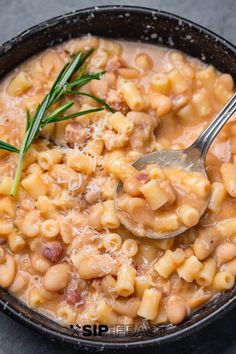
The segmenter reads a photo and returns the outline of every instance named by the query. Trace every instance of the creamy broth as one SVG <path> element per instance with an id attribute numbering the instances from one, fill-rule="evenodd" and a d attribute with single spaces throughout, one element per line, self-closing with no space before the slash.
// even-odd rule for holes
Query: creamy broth
<path id="1" fill-rule="evenodd" d="M 145 170 L 139 171 L 134 170 L 134 174 L 124 179 L 123 188 L 118 195 L 116 203 L 122 224 L 132 232 L 135 236 L 145 237 L 148 230 L 159 235 L 155 238 L 162 238 L 164 233 L 180 230 L 184 227 L 192 227 L 198 224 L 199 220 L 205 209 L 210 191 L 210 183 L 207 178 L 200 174 L 195 172 L 191 173 L 183 170 L 171 168 L 161 168 L 156 164 L 149 164 Z"/>
<path id="2" fill-rule="evenodd" d="M 210 202 L 206 212 L 197 225 L 176 239 L 154 240 L 135 236 L 121 225 L 114 206 L 114 193 L 119 180 L 124 181 L 134 173 L 132 163 L 144 154 L 161 149 L 183 149 L 189 146 L 234 93 L 234 84 L 231 75 L 220 73 L 214 68 L 175 50 L 145 44 L 106 40 L 88 36 L 80 39 L 74 39 L 55 48 L 49 49 L 19 66 L 0 84 L 0 139 L 19 147 L 24 136 L 26 120 L 26 110 L 33 112 L 48 92 L 61 69 L 80 50 L 95 48 L 88 65 L 88 71 L 106 71 L 100 81 L 93 81 L 83 87 L 83 91 L 105 100 L 116 111 L 112 114 L 106 110 L 46 126 L 30 148 L 25 158 L 20 187 L 15 198 L 9 195 L 17 164 L 17 154 L 0 150 L 0 284 L 31 307 L 65 325 L 101 323 L 109 325 L 120 324 L 137 324 L 143 320 L 149 320 L 151 324 L 180 323 L 195 309 L 202 305 L 219 292 L 229 290 L 234 286 L 236 271 L 236 123 L 234 116 L 219 134 L 208 153 L 206 165 L 210 181 Z M 70 113 L 100 106 L 97 102 L 88 97 L 75 95 Z M 189 191 L 186 186 L 186 195 L 181 197 L 181 205 L 190 204 Z M 195 208 L 201 210 L 201 201 L 196 199 Z M 173 181 L 176 171 L 167 171 Z"/>

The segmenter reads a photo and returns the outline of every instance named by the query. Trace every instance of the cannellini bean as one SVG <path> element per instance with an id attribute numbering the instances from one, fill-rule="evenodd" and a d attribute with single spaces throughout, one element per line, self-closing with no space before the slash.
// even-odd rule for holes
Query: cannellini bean
<path id="1" fill-rule="evenodd" d="M 182 322 L 186 316 L 187 312 L 186 307 L 186 305 L 184 301 L 181 297 L 174 295 L 172 295 L 168 300 L 166 307 L 167 316 L 168 318 L 171 323 L 176 325 Z"/>
<path id="2" fill-rule="evenodd" d="M 6 253 L 5 258 L 6 256 L 6 258 L 5 262 L 0 264 L 0 287 L 5 288 L 9 287 L 11 285 L 15 278 L 16 272 L 16 265 L 13 257 L 10 255 Z"/>
<path id="3" fill-rule="evenodd" d="M 195 241 L 193 245 L 193 249 L 195 254 L 198 258 L 200 260 L 202 260 L 206 258 L 212 253 L 220 239 L 220 233 L 217 229 L 213 228 L 209 228 L 207 229 L 202 231 L 199 236 Z"/>
<path id="4" fill-rule="evenodd" d="M 231 260 L 236 257 L 236 245 L 233 243 L 229 243 L 231 242 L 223 244 L 222 244 L 217 247 L 216 251 L 216 255 L 218 262 L 219 265 L 229 262 Z"/>
<path id="5" fill-rule="evenodd" d="M 11 292 L 16 293 L 20 292 L 26 288 L 29 282 L 27 276 L 23 274 L 19 273 L 17 273 L 17 274 L 9 289 Z"/>
<path id="6" fill-rule="evenodd" d="M 236 197 L 236 165 L 235 165 L 231 163 L 223 163 L 220 169 L 224 185 L 227 191 L 230 195 L 232 197 Z"/>
<path id="7" fill-rule="evenodd" d="M 32 255 L 31 253 L 30 259 L 33 270 L 41 274 L 45 274 L 50 267 L 51 265 L 50 261 L 41 255 L 42 254 L 37 253 L 33 253 Z"/>
<path id="8" fill-rule="evenodd" d="M 104 206 L 102 204 L 98 203 L 93 207 L 88 216 L 88 222 L 90 226 L 95 228 L 96 229 L 100 229 L 102 228 L 101 219 L 104 212 Z"/>
<path id="9" fill-rule="evenodd" d="M 123 184 L 123 188 L 126 193 L 133 197 L 136 197 L 140 195 L 141 193 L 139 189 L 141 185 L 137 178 L 131 176 L 127 178 L 126 178 Z"/>
<path id="10" fill-rule="evenodd" d="M 135 61 L 136 66 L 137 66 L 143 70 L 148 70 L 152 69 L 153 65 L 152 59 L 146 54 L 145 53 L 141 53 L 136 56 Z"/>
<path id="11" fill-rule="evenodd" d="M 65 289 L 69 282 L 70 278 L 70 269 L 69 265 L 60 263 L 49 268 L 45 275 L 43 279 L 43 285 L 46 290 L 51 291 L 57 292 Z"/>
<path id="12" fill-rule="evenodd" d="M 90 83 L 90 89 L 93 94 L 102 99 L 104 99 L 107 95 L 109 88 L 108 82 L 104 80 L 92 80 Z"/>
<path id="13" fill-rule="evenodd" d="M 107 254 L 102 254 L 104 255 L 99 255 L 87 256 L 83 257 L 78 267 L 78 272 L 81 278 L 84 279 L 91 279 L 99 277 L 103 277 L 105 275 L 112 274 L 110 275 L 116 274 L 118 269 L 118 265 L 116 261 L 109 255 Z"/>
<path id="14" fill-rule="evenodd" d="M 114 311 L 115 311 L 120 315 L 124 315 L 128 316 L 132 318 L 137 316 L 137 314 L 141 301 L 140 299 L 136 298 L 129 298 L 131 299 L 120 300 L 116 299 L 111 301 L 110 304 Z"/>

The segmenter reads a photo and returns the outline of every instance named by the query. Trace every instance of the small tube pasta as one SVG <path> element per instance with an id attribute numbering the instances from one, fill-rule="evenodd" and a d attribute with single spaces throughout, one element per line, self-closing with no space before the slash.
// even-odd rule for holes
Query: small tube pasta
<path id="1" fill-rule="evenodd" d="M 184 263 L 177 268 L 177 272 L 180 278 L 184 279 L 185 281 L 190 283 L 191 282 L 195 279 L 198 274 L 202 269 L 202 264 L 198 259 L 196 256 L 190 256 L 190 257 L 186 259 Z"/>
<path id="2" fill-rule="evenodd" d="M 73 324 L 76 318 L 76 311 L 70 306 L 66 304 L 61 304 L 57 309 L 57 315 L 59 319 L 64 325 L 68 325 Z"/>
<path id="3" fill-rule="evenodd" d="M 95 312 L 95 316 L 96 316 L 98 322 L 102 324 L 113 325 L 115 325 L 117 322 L 117 317 L 118 317 L 113 309 L 108 305 L 104 299 L 103 299 L 97 304 Z"/>
<path id="4" fill-rule="evenodd" d="M 122 252 L 124 252 L 127 256 L 128 257 L 134 257 L 138 252 L 138 246 L 137 242 L 133 239 L 126 239 L 123 243 L 121 248 Z"/>
<path id="5" fill-rule="evenodd" d="M 32 211 L 27 214 L 26 215 L 23 221 L 22 227 L 21 228 L 22 234 L 30 238 L 34 237 L 38 235 L 40 231 L 40 223 L 39 212 L 35 210 L 36 211 Z"/>
<path id="6" fill-rule="evenodd" d="M 123 264 L 118 270 L 116 288 L 117 294 L 123 297 L 127 297 L 130 295 L 134 292 L 134 285 L 135 281 L 136 271 L 131 265 L 127 264 Z"/>
<path id="7" fill-rule="evenodd" d="M 143 294 L 145 290 L 151 288 L 153 284 L 151 277 L 147 275 L 140 275 L 135 278 L 135 292 L 138 296 L 138 297 L 142 298 Z"/>
<path id="8" fill-rule="evenodd" d="M 212 182 L 211 188 L 210 201 L 209 199 L 208 209 L 209 209 L 214 212 L 218 211 L 218 210 L 220 206 L 224 200 L 227 194 L 226 190 L 223 184 L 218 182 L 214 182 L 213 184 Z"/>
<path id="9" fill-rule="evenodd" d="M 78 172 L 84 173 L 89 175 L 92 174 L 92 173 L 94 169 L 94 160 L 92 157 L 84 155 L 80 153 L 81 154 L 69 154 L 69 156 L 67 158 L 67 163 L 69 167 Z"/>
<path id="10" fill-rule="evenodd" d="M 199 197 L 204 199 L 207 198 L 210 192 L 210 182 L 205 178 L 196 173 L 192 173 L 192 175 L 188 175 L 184 180 L 183 182 L 188 186 L 189 186 L 194 193 Z"/>
<path id="11" fill-rule="evenodd" d="M 143 295 L 140 306 L 138 310 L 138 314 L 139 316 L 149 320 L 154 320 L 156 317 L 158 313 L 159 306 L 161 298 L 161 294 L 158 290 L 154 288 L 149 288 L 151 289 L 145 289 Z"/>
<path id="12" fill-rule="evenodd" d="M 103 207 L 104 205 L 104 211 L 101 218 L 101 222 L 102 226 L 106 227 L 110 229 L 115 229 L 119 227 L 120 226 L 120 222 L 117 216 L 113 200 L 109 200 L 105 202 L 104 201 Z"/>
<path id="13" fill-rule="evenodd" d="M 10 95 L 15 96 L 20 96 L 24 93 L 30 88 L 32 87 L 32 82 L 25 72 L 21 71 L 23 72 L 18 73 L 18 74 L 10 83 L 7 89 L 7 91 Z"/>
<path id="14" fill-rule="evenodd" d="M 16 253 L 20 252 L 25 249 L 27 245 L 25 239 L 22 237 L 23 236 L 13 232 L 8 237 L 8 241 L 9 247 L 11 251 Z"/>
<path id="15" fill-rule="evenodd" d="M 178 210 L 178 215 L 179 213 L 180 218 L 187 227 L 192 227 L 197 224 L 200 218 L 200 214 L 198 210 L 194 208 L 190 205 L 184 204 L 186 205 L 182 205 Z"/>
<path id="16" fill-rule="evenodd" d="M 144 106 L 144 102 L 143 98 L 140 93 L 137 86 L 134 83 L 130 82 L 126 82 L 121 88 L 121 92 L 123 96 L 123 97 L 130 109 L 136 111 L 140 111 L 142 110 Z"/>
<path id="17" fill-rule="evenodd" d="M 44 303 L 45 299 L 42 293 L 39 288 L 35 287 L 34 287 L 29 291 L 28 298 L 28 302 L 31 308 L 37 308 Z"/>
<path id="18" fill-rule="evenodd" d="M 207 260 L 203 262 L 203 267 L 199 272 L 195 278 L 196 281 L 199 286 L 203 287 L 207 287 L 211 285 L 212 283 L 216 272 L 217 266 L 216 262 L 214 258 L 208 258 Z"/>
<path id="19" fill-rule="evenodd" d="M 127 135 L 131 135 L 133 131 L 134 127 L 133 122 L 129 118 L 124 116 L 121 112 L 117 112 L 113 114 L 112 114 L 109 119 L 109 123 L 114 130 L 118 132 L 116 133 Z"/>
<path id="20" fill-rule="evenodd" d="M 202 117 L 209 115 L 212 111 L 211 103 L 210 102 L 206 89 L 201 89 L 193 95 L 192 101 L 195 108 L 199 116 Z"/>
<path id="21" fill-rule="evenodd" d="M 170 88 L 170 84 L 169 80 L 168 75 L 161 73 L 156 73 L 156 74 L 152 76 L 151 81 L 151 87 L 152 91 L 162 94 L 166 94 L 169 92 Z"/>
<path id="22" fill-rule="evenodd" d="M 50 238 L 48 239 L 55 238 L 57 236 L 60 230 L 59 225 L 57 221 L 52 219 L 47 219 L 49 220 L 45 220 L 41 225 L 41 230 L 42 236 L 46 237 L 44 238 Z"/>
<path id="23" fill-rule="evenodd" d="M 111 233 L 103 235 L 103 240 L 102 238 L 104 249 L 105 247 L 106 251 L 114 252 L 120 249 L 122 242 L 122 241 L 121 237 L 117 234 L 113 233 Z"/>
<path id="24" fill-rule="evenodd" d="M 236 258 L 231 261 L 223 265 L 222 268 L 224 271 L 228 271 L 235 276 L 236 276 Z"/>
<path id="25" fill-rule="evenodd" d="M 137 172 L 135 168 L 131 165 L 127 163 L 122 159 L 114 159 L 110 160 L 106 163 L 104 167 L 108 172 L 112 173 L 113 176 L 118 178 L 123 181 L 127 178 L 133 176 L 135 177 L 137 174 Z"/>
<path id="26" fill-rule="evenodd" d="M 41 175 L 35 174 L 31 174 L 27 176 L 22 180 L 21 184 L 23 187 L 32 198 L 36 200 L 40 196 L 46 195 L 47 193 L 47 187 L 40 176 Z"/>
<path id="27" fill-rule="evenodd" d="M 0 214 L 7 215 L 11 218 L 14 218 L 16 213 L 16 209 L 14 201 L 10 198 L 9 197 L 5 197 L 1 199 L 0 200 Z"/>
<path id="28" fill-rule="evenodd" d="M 5 195 L 3 196 L 8 196 L 10 195 L 11 187 L 12 187 L 13 179 L 10 177 L 4 176 L 1 181 L 0 184 L 0 194 Z"/>
<path id="29" fill-rule="evenodd" d="M 162 206 L 168 201 L 168 197 L 167 196 L 161 188 L 156 180 L 152 179 L 151 180 L 139 188 L 139 189 L 146 199 L 149 205 L 152 210 L 156 210 L 160 208 Z"/>
<path id="30" fill-rule="evenodd" d="M 212 287 L 218 291 L 224 291 L 228 290 L 232 288 L 235 282 L 235 278 L 233 274 L 228 271 L 223 271 L 217 273 L 214 278 L 213 281 Z"/>
<path id="31" fill-rule="evenodd" d="M 164 278 L 168 278 L 185 259 L 185 253 L 181 248 L 177 248 L 174 252 L 170 250 L 167 250 L 163 256 L 154 264 L 154 268 L 157 273 Z"/>
<path id="32" fill-rule="evenodd" d="M 171 90 L 175 96 L 176 95 L 183 93 L 189 89 L 190 87 L 189 83 L 182 75 L 178 70 L 172 70 L 168 75 L 169 80 L 171 88 Z"/>
<path id="33" fill-rule="evenodd" d="M 47 170 L 54 165 L 60 163 L 62 159 L 62 155 L 60 151 L 55 149 L 53 149 L 51 150 L 43 151 L 38 154 L 38 163 L 40 167 L 44 170 Z"/>

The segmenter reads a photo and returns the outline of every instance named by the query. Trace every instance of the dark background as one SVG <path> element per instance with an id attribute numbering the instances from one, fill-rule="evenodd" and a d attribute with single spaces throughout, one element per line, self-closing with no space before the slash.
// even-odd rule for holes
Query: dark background
<path id="1" fill-rule="evenodd" d="M 153 0 L 119 1 L 99 0 L 95 1 L 81 0 L 0 0 L 0 44 L 29 27 L 49 18 L 77 9 L 96 5 L 121 4 L 146 6 L 172 12 L 192 20 L 209 28 L 232 42 L 236 45 L 236 0 Z M 229 354 L 236 353 L 236 308 L 220 319 L 182 340 L 168 344 L 159 348 L 154 349 L 155 353 L 168 354 L 209 354 Z M 68 347 L 50 341 L 46 338 L 39 335 L 10 318 L 5 313 L 0 313 L 0 354 L 42 354 L 83 353 L 83 351 L 75 351 Z M 154 350 L 150 348 L 148 352 Z"/>

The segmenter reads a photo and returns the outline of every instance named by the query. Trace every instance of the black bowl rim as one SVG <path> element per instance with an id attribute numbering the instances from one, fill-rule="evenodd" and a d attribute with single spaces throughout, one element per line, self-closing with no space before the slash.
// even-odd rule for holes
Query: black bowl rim
<path id="1" fill-rule="evenodd" d="M 7 303 L 0 298 L 0 307 L 2 311 L 13 317 L 21 322 L 25 325 L 33 329 L 42 334 L 46 334 L 49 338 L 58 340 L 64 343 L 79 347 L 81 346 L 89 349 L 100 350 L 115 349 L 140 348 L 154 345 L 160 345 L 175 340 L 179 339 L 191 334 L 199 329 L 214 321 L 221 316 L 221 317 L 236 305 L 236 295 L 222 306 L 196 323 L 175 333 L 169 334 L 163 337 L 156 338 L 135 342 L 135 341 L 124 343 L 109 343 L 95 340 L 91 341 L 83 338 L 78 338 L 55 331 L 39 325 L 30 319 L 18 312 Z M 33 26 L 11 39 L 0 45 L 0 56 L 4 55 L 11 49 L 20 42 L 21 43 L 26 39 L 35 33 L 54 26 L 59 22 L 71 17 L 91 12 L 122 11 L 131 13 L 134 12 L 140 12 L 170 20 L 178 20 L 188 27 L 194 28 L 197 31 L 202 35 L 208 36 L 213 40 L 224 46 L 236 55 L 236 46 L 221 36 L 210 30 L 192 21 L 165 11 L 146 7 L 126 5 L 106 5 L 104 6 L 100 6 L 88 7 L 77 10 L 51 18 Z"/>

